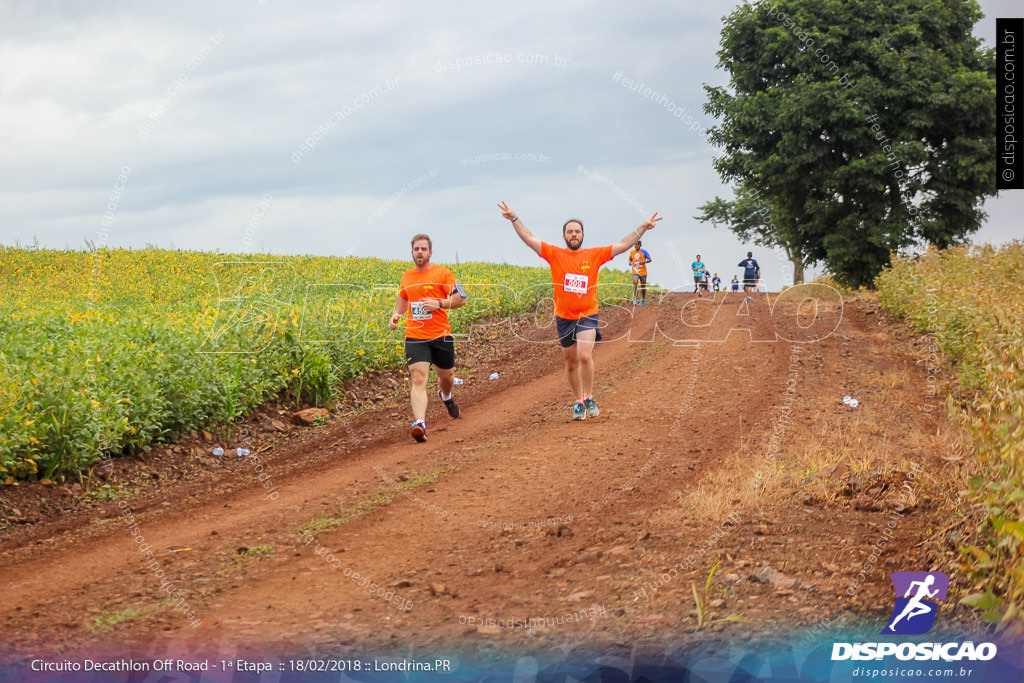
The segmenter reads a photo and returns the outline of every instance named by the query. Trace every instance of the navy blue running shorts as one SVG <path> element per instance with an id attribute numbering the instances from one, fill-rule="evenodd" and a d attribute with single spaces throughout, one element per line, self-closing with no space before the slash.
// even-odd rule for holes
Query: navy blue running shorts
<path id="1" fill-rule="evenodd" d="M 583 330 L 592 329 L 597 330 L 596 341 L 600 341 L 602 337 L 598 322 L 598 314 L 590 315 L 576 320 L 570 320 L 555 316 L 560 345 L 564 348 L 571 348 L 576 342 L 576 334 L 577 330 Z"/>

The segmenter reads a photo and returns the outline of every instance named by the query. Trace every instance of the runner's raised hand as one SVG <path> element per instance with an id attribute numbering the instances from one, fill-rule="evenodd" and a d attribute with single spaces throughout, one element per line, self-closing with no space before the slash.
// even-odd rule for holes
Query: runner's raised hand
<path id="1" fill-rule="evenodd" d="M 515 218 L 517 214 L 508 206 L 506 202 L 503 201 L 497 204 L 504 218 L 511 220 Z"/>

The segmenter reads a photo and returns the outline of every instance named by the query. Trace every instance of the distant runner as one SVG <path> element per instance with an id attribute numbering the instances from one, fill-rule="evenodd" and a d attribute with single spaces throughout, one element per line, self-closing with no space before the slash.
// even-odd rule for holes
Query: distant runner
<path id="1" fill-rule="evenodd" d="M 720 291 L 721 279 L 716 272 L 712 279 L 713 289 L 716 293 Z"/>
<path id="2" fill-rule="evenodd" d="M 458 308 L 465 304 L 467 295 L 450 270 L 430 263 L 433 243 L 426 234 L 417 234 L 412 239 L 412 255 L 415 267 L 406 271 L 402 277 L 395 310 L 388 323 L 389 330 L 395 330 L 402 317 L 408 312 L 405 322 L 405 353 L 412 382 L 410 397 L 414 420 L 410 434 L 418 443 L 426 440 L 425 414 L 428 401 L 426 388 L 431 364 L 435 367 L 439 382 L 439 396 L 452 418 L 458 418 L 461 412 L 452 395 L 454 379 L 455 347 L 447 311 Z"/>
<path id="3" fill-rule="evenodd" d="M 634 305 L 645 306 L 647 275 L 647 271 L 646 264 L 652 262 L 650 255 L 644 248 L 643 250 L 641 241 L 638 239 L 629 255 L 633 280 L 633 293 Z"/>
<path id="4" fill-rule="evenodd" d="M 756 290 L 758 280 L 760 279 L 760 268 L 757 262 L 752 256 L 752 252 L 748 251 L 747 258 L 739 262 L 738 266 L 744 268 L 744 292 L 748 293 Z M 753 300 L 748 294 L 747 300 Z"/>
<path id="5" fill-rule="evenodd" d="M 700 289 L 700 282 L 706 265 L 701 260 L 701 256 L 698 254 L 695 261 L 691 264 L 691 268 L 694 279 L 695 287 L 694 291 L 700 296 L 702 296 Z"/>
<path id="6" fill-rule="evenodd" d="M 532 249 L 549 264 L 554 288 L 554 306 L 560 344 L 563 349 L 569 383 L 574 395 L 573 420 L 584 420 L 587 416 L 598 417 L 599 409 L 593 396 L 594 374 L 593 349 L 595 342 L 601 339 L 598 323 L 599 305 L 596 289 L 599 270 L 602 264 L 625 252 L 661 219 L 656 212 L 641 225 L 615 244 L 585 249 L 581 248 L 584 237 L 583 225 L 578 219 L 569 219 L 563 226 L 563 237 L 567 248 L 560 248 L 544 242 L 532 235 L 515 213 L 504 201 L 499 206 L 503 217 L 510 220 L 518 236 Z"/>
<path id="7" fill-rule="evenodd" d="M 731 291 L 736 292 L 740 291 L 739 290 L 739 282 L 737 276 L 734 275 L 734 276 L 731 282 Z"/>

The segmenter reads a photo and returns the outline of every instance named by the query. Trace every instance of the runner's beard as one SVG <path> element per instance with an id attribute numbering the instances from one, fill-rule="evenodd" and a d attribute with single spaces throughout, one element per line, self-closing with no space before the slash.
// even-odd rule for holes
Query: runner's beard
<path id="1" fill-rule="evenodd" d="M 428 256 L 424 255 L 414 255 L 413 257 L 415 265 L 420 266 L 426 263 Z"/>
<path id="2" fill-rule="evenodd" d="M 582 238 L 578 239 L 576 238 L 564 238 L 568 248 L 573 251 L 580 249 L 582 242 Z"/>

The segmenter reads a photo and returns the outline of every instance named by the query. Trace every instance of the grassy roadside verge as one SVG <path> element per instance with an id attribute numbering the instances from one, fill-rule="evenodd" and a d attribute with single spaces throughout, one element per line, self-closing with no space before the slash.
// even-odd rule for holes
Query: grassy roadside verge
<path id="1" fill-rule="evenodd" d="M 968 501 L 986 511 L 985 521 L 963 553 L 963 567 L 978 589 L 962 601 L 983 611 L 983 618 L 1002 627 L 1024 625 L 1024 469 L 1024 243 L 1017 241 L 999 248 L 961 247 L 942 251 L 932 250 L 915 259 L 898 258 L 876 281 L 882 305 L 932 338 L 936 349 L 953 370 L 958 387 L 945 399 L 952 418 L 965 428 L 975 458 L 965 492 Z"/>

